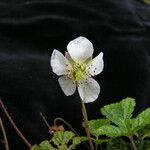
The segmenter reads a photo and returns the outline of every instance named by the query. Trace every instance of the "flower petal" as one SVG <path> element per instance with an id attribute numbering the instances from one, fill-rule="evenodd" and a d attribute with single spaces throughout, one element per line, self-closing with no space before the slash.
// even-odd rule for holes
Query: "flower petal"
<path id="1" fill-rule="evenodd" d="M 88 65 L 89 73 L 93 76 L 97 75 L 102 72 L 102 71 L 104 67 L 103 54 L 103 52 L 102 52 L 92 60 Z"/>
<path id="2" fill-rule="evenodd" d="M 87 103 L 95 101 L 97 99 L 100 92 L 100 87 L 96 80 L 92 78 L 90 78 L 87 80 L 88 81 L 84 83 L 79 85 L 78 90 L 80 96 L 83 101 L 85 101 L 85 103 Z"/>
<path id="3" fill-rule="evenodd" d="M 68 63 L 69 63 L 67 59 L 64 57 L 62 53 L 57 50 L 54 50 L 51 56 L 51 60 L 50 63 L 52 67 L 53 72 L 57 74 L 58 75 L 62 75 L 66 73 L 66 69 L 68 68 L 66 68 Z"/>
<path id="4" fill-rule="evenodd" d="M 76 88 L 76 85 L 72 83 L 74 82 L 65 76 L 63 76 L 59 78 L 58 81 L 62 90 L 65 94 L 67 96 L 71 95 L 75 92 Z"/>
<path id="5" fill-rule="evenodd" d="M 93 48 L 93 44 L 86 38 L 81 36 L 75 39 L 68 43 L 70 44 L 67 45 L 67 49 L 71 57 L 75 62 L 80 61 L 84 61 L 90 57 L 92 56 L 94 50 Z"/>

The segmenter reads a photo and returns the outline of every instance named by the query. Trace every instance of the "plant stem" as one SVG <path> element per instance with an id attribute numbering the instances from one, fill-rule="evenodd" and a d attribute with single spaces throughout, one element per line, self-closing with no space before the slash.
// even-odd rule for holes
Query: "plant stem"
<path id="1" fill-rule="evenodd" d="M 50 129 L 50 126 L 46 119 L 42 113 L 41 111 L 40 114 L 41 117 L 48 129 Z"/>
<path id="2" fill-rule="evenodd" d="M 7 138 L 5 129 L 1 118 L 0 116 L 0 124 L 4 138 L 4 142 L 6 150 L 9 150 L 9 146 Z"/>
<path id="3" fill-rule="evenodd" d="M 28 148 L 31 148 L 31 145 L 21 132 L 18 128 L 15 123 L 12 119 L 5 107 L 0 97 L 0 105 L 6 116 L 13 127 L 16 132 L 20 137 L 25 144 L 26 144 Z"/>
<path id="4" fill-rule="evenodd" d="M 95 150 L 97 150 L 98 144 L 96 142 L 95 146 Z M 98 140 L 98 136 L 96 136 L 96 140 Z"/>
<path id="5" fill-rule="evenodd" d="M 134 140 L 132 136 L 128 136 L 128 137 L 130 140 L 132 149 L 135 150 L 137 150 L 137 148 L 134 142 Z"/>
<path id="6" fill-rule="evenodd" d="M 88 140 L 90 147 L 91 150 L 94 150 L 94 147 L 92 142 L 90 133 L 89 128 L 88 122 L 88 118 L 86 110 L 84 101 L 82 101 L 82 111 L 84 119 L 84 125 L 85 131 L 87 135 Z"/>

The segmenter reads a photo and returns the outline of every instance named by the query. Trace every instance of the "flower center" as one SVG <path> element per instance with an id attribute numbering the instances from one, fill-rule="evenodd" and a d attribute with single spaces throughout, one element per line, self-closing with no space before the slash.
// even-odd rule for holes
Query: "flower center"
<path id="1" fill-rule="evenodd" d="M 68 74 L 67 75 L 68 77 L 73 79 L 74 82 L 78 84 L 85 80 L 87 78 L 88 74 L 88 72 L 86 68 L 86 64 L 82 63 L 82 64 L 77 63 L 73 63 L 70 69 L 68 69 Z"/>
<path id="2" fill-rule="evenodd" d="M 85 67 L 83 67 L 79 65 L 80 66 L 76 65 L 78 66 L 74 68 L 74 70 L 73 75 L 76 82 L 79 82 L 85 79 L 87 75 Z"/>

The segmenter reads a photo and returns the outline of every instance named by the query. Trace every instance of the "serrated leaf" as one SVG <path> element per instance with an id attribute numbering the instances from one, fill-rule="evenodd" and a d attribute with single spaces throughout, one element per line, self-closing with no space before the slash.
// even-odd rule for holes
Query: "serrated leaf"
<path id="1" fill-rule="evenodd" d="M 136 118 L 132 119 L 132 130 L 135 132 L 149 124 L 150 124 L 150 108 L 147 108 L 147 109 L 141 112 Z"/>
<path id="2" fill-rule="evenodd" d="M 30 150 L 40 150 L 40 149 L 38 145 L 33 145 Z"/>
<path id="3" fill-rule="evenodd" d="M 75 135 L 73 132 L 69 131 L 57 131 L 59 132 L 55 132 L 51 140 L 53 143 L 54 141 L 54 144 L 58 145 L 56 146 L 66 144 L 70 141 L 68 140 L 71 140 Z"/>
<path id="4" fill-rule="evenodd" d="M 135 100 L 131 98 L 127 98 L 125 99 L 124 99 L 120 102 L 104 106 L 101 110 L 102 114 L 104 115 L 110 120 L 117 125 L 123 128 L 128 129 L 130 128 L 131 119 L 132 115 L 132 113 L 134 110 L 135 104 Z"/>
<path id="5" fill-rule="evenodd" d="M 107 125 L 111 122 L 107 119 L 96 119 L 98 120 L 93 120 L 89 121 L 89 124 L 90 132 L 93 136 L 98 137 L 99 136 L 104 134 L 101 134 L 100 130 L 102 130 L 100 128 L 105 125 Z"/>
<path id="6" fill-rule="evenodd" d="M 39 146 L 40 150 L 57 150 L 53 147 L 52 146 L 49 142 L 50 141 L 45 141 L 41 142 Z"/>
<path id="7" fill-rule="evenodd" d="M 97 132 L 99 132 L 103 135 L 107 135 L 106 136 L 114 138 L 115 137 L 124 136 L 128 134 L 129 133 L 124 131 L 126 130 L 120 128 L 113 125 L 107 125 L 103 126 L 99 129 L 101 130 Z"/>
<path id="8" fill-rule="evenodd" d="M 69 146 L 68 150 L 70 150 L 75 149 L 77 145 L 81 143 L 81 141 L 80 137 L 74 137 L 72 141 L 72 145 Z"/>

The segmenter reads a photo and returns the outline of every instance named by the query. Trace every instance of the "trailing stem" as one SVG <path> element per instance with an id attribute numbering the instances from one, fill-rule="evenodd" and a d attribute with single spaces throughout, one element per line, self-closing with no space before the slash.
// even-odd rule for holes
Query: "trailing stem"
<path id="1" fill-rule="evenodd" d="M 31 145 L 21 132 L 18 128 L 15 123 L 12 119 L 5 107 L 0 97 L 0 106 L 4 112 L 4 113 L 13 127 L 16 132 L 22 140 L 27 146 L 29 148 L 31 148 Z"/>
<path id="2" fill-rule="evenodd" d="M 54 119 L 54 126 L 57 126 L 57 121 L 61 121 L 62 122 L 67 126 L 71 129 L 70 130 L 76 134 L 76 136 L 81 137 L 79 135 L 69 123 L 62 118 L 60 117 L 58 117 Z M 41 111 L 40 114 L 40 115 L 42 119 L 45 123 L 48 128 L 49 130 L 50 128 L 50 126 L 46 119 L 42 113 Z M 83 143 L 85 146 L 86 147 L 89 149 L 88 145 L 87 145 L 84 143 Z"/>
<path id="3" fill-rule="evenodd" d="M 90 133 L 89 128 L 88 122 L 88 118 L 85 106 L 84 101 L 80 102 L 82 103 L 82 111 L 84 119 L 84 125 L 85 131 L 87 135 L 88 140 L 90 147 L 91 150 L 94 150 L 94 147 L 92 142 Z"/>
<path id="4" fill-rule="evenodd" d="M 4 142 L 6 150 L 9 150 L 9 146 L 7 138 L 5 129 L 1 118 L 0 116 L 0 127 L 1 127 L 4 138 Z"/>
<path id="5" fill-rule="evenodd" d="M 130 139 L 132 149 L 135 150 L 137 150 L 137 148 L 135 144 L 134 140 L 132 136 L 127 137 Z"/>

